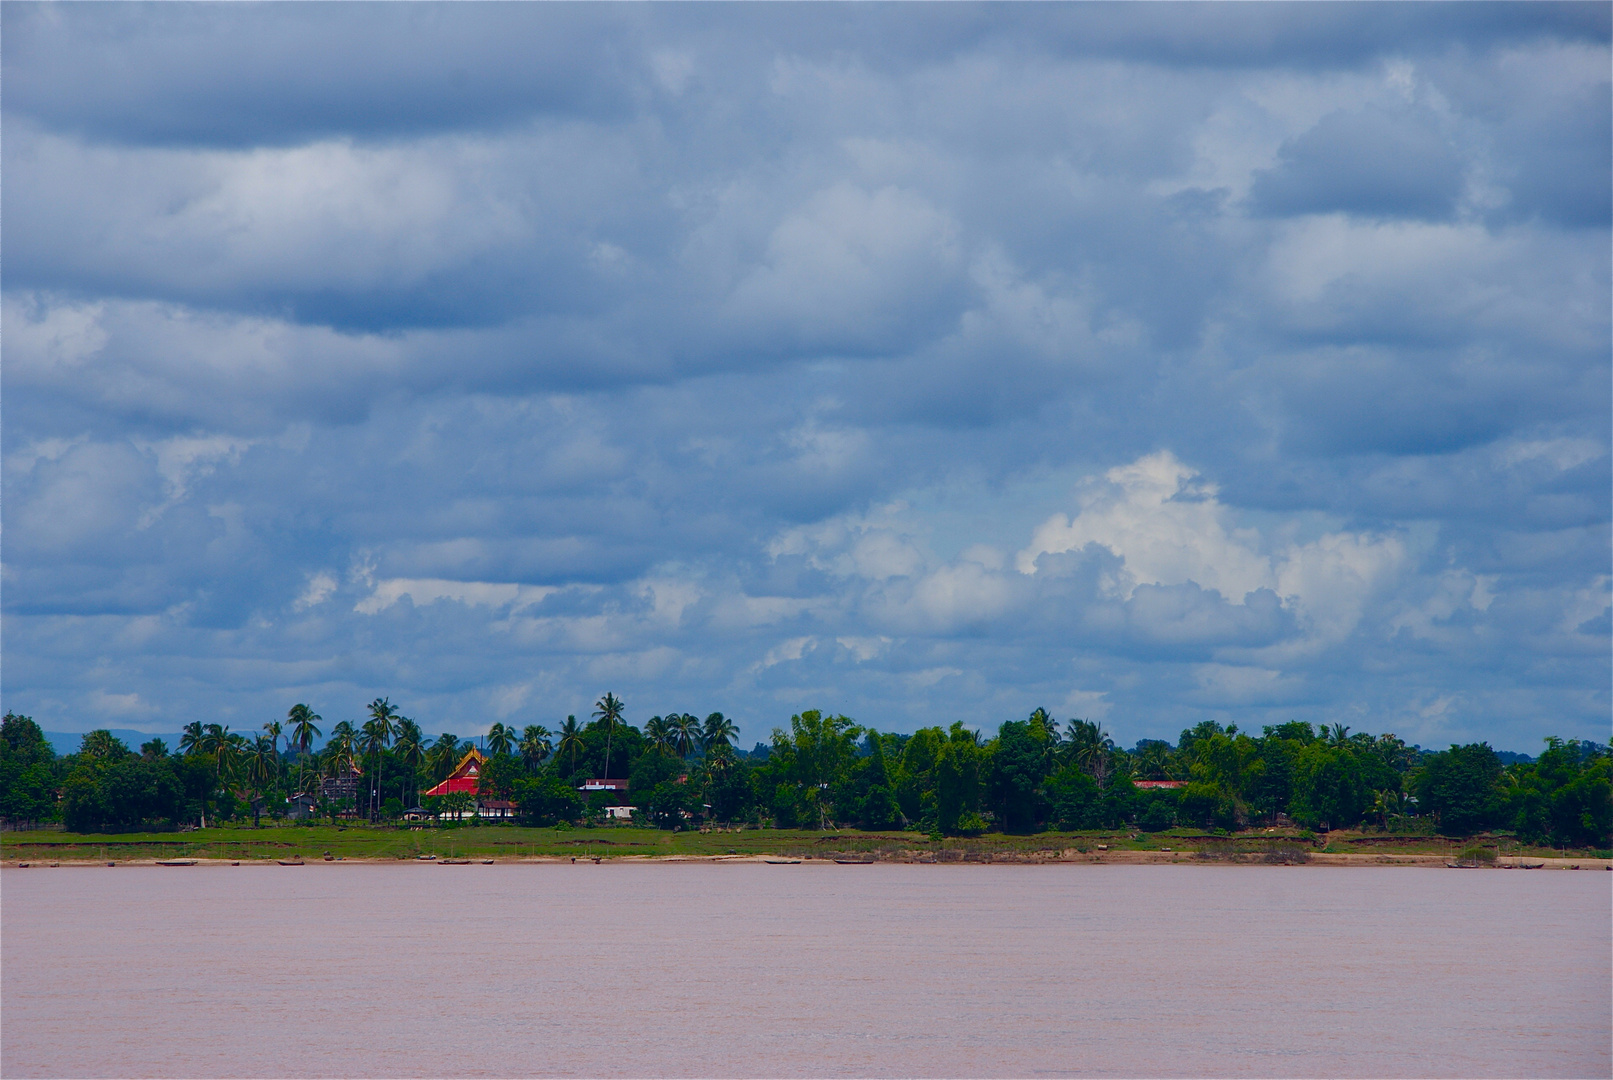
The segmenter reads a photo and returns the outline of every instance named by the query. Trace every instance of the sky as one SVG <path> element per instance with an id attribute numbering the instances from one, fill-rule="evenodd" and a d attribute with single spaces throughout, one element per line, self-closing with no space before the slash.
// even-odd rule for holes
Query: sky
<path id="1" fill-rule="evenodd" d="M 805 708 L 839 712 L 886 732 L 959 721 L 988 733 L 1036 708 L 1099 721 L 1124 745 L 1199 724 L 1339 723 L 1433 747 L 1479 739 L 1529 753 L 1547 736 L 1609 739 L 1611 418 L 1609 5 L 907 5 L 46 5 L 6 2 L 3 19 L 3 615 L 3 705 L 54 730 L 174 731 L 195 719 L 252 731 L 304 701 L 333 724 L 384 694 L 430 733 L 557 723 L 613 691 L 635 724 L 667 711 L 729 714 L 747 745 Z"/>

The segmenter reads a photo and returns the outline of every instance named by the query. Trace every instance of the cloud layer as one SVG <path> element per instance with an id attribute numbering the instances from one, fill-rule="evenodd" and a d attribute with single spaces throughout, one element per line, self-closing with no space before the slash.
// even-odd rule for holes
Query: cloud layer
<path id="1" fill-rule="evenodd" d="M 6 705 L 64 731 L 106 724 L 164 730 L 203 716 L 254 728 L 298 699 L 337 719 L 387 693 L 433 730 L 481 731 L 494 719 L 551 722 L 614 689 L 636 714 L 723 709 L 754 738 L 802 707 L 834 707 L 887 730 L 957 719 L 987 727 L 1035 707 L 1103 719 L 1122 739 L 1166 735 L 1206 717 L 1252 726 L 1294 717 L 1531 750 L 1543 733 L 1607 738 L 1610 602 L 1609 25 L 1597 5 L 697 8 L 619 6 L 69 7 L 5 5 L 4 413 Z"/>

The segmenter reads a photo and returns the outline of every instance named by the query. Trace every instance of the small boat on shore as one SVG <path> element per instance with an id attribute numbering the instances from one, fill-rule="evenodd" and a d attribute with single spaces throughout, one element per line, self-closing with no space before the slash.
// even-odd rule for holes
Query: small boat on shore
<path id="1" fill-rule="evenodd" d="M 304 860 L 300 859 L 293 860 L 277 860 L 278 864 L 282 866 L 300 866 L 304 865 Z"/>
<path id="2" fill-rule="evenodd" d="M 467 865 L 472 861 L 468 859 L 450 859 L 442 859 L 437 861 L 437 865 Z"/>
<path id="3" fill-rule="evenodd" d="M 869 865 L 876 861 L 870 858 L 858 859 L 840 859 L 838 858 L 833 861 L 840 865 Z"/>
<path id="4" fill-rule="evenodd" d="M 420 861 L 435 861 L 438 857 L 434 854 L 419 854 L 415 858 Z"/>
<path id="5" fill-rule="evenodd" d="M 769 864 L 782 865 L 793 865 L 801 863 L 801 859 L 782 859 L 766 858 L 763 861 Z"/>
<path id="6" fill-rule="evenodd" d="M 486 865 L 494 865 L 494 859 L 484 859 L 480 860 L 481 864 Z"/>
<path id="7" fill-rule="evenodd" d="M 193 859 L 174 859 L 170 860 L 158 860 L 156 864 L 160 866 L 193 866 L 197 864 L 197 860 Z"/>

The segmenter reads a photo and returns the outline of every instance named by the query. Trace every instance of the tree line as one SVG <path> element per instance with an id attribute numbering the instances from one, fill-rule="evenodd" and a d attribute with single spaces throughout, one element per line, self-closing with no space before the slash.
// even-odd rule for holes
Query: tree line
<path id="1" fill-rule="evenodd" d="M 513 803 L 524 823 L 544 825 L 596 821 L 612 803 L 630 803 L 643 823 L 674 829 L 705 821 L 785 828 L 915 829 L 942 835 L 1129 827 L 1150 832 L 1177 827 L 1226 830 L 1291 822 L 1312 829 L 1369 827 L 1462 836 L 1503 829 L 1530 843 L 1603 848 L 1613 846 L 1613 759 L 1606 746 L 1551 738 L 1537 759 L 1505 761 L 1485 742 L 1426 752 L 1395 737 L 1294 722 L 1264 728 L 1255 736 L 1209 720 L 1181 733 L 1176 743 L 1145 739 L 1130 750 L 1119 747 L 1100 723 L 1077 719 L 1061 724 L 1042 708 L 988 737 L 959 723 L 902 734 L 877 732 L 841 715 L 805 710 L 748 753 L 733 746 L 739 730 L 724 714 L 666 713 L 632 726 L 620 699 L 606 693 L 585 723 L 570 715 L 559 727 L 493 725 L 485 739 L 478 795 Z M 431 741 L 386 698 L 377 698 L 362 723 L 335 723 L 318 751 L 322 718 L 300 703 L 250 737 L 217 724 L 190 724 L 173 753 L 157 738 L 132 751 L 105 731 L 90 732 L 78 752 L 58 759 L 32 720 L 7 714 L 0 746 L 0 814 L 12 820 L 60 820 L 78 832 L 279 816 L 291 795 L 321 799 L 331 779 L 347 778 L 352 795 L 343 806 L 323 801 L 320 810 L 388 821 L 423 802 L 426 813 L 461 817 L 477 803 L 472 794 L 422 800 L 420 794 L 449 775 L 472 744 L 448 732 Z M 578 791 L 585 779 L 627 778 L 628 793 Z"/>

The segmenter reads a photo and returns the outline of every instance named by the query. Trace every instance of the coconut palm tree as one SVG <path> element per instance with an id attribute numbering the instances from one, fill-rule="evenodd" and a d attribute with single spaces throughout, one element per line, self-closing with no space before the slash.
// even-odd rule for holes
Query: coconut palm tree
<path id="1" fill-rule="evenodd" d="M 316 724 L 323 719 L 305 704 L 299 703 L 288 709 L 287 722 L 290 726 L 289 741 L 297 747 L 302 763 L 303 774 L 306 775 L 306 760 L 314 739 L 322 734 Z"/>
<path id="2" fill-rule="evenodd" d="M 372 821 L 379 819 L 380 801 L 380 754 L 390 743 L 395 733 L 399 711 L 388 698 L 382 697 L 373 700 L 367 707 L 371 719 L 364 724 L 362 744 L 366 753 L 373 757 L 375 768 L 371 781 L 369 813 Z"/>
<path id="3" fill-rule="evenodd" d="M 462 752 L 460 741 L 454 734 L 445 732 L 434 742 L 427 755 L 433 778 L 439 782 L 447 777 L 457 763 Z"/>
<path id="4" fill-rule="evenodd" d="M 655 715 L 645 724 L 643 732 L 652 749 L 658 752 L 671 756 L 675 753 L 675 735 L 672 724 L 666 719 Z"/>
<path id="5" fill-rule="evenodd" d="M 371 820 L 378 820 L 380 803 L 380 770 L 381 754 L 391 742 L 394 731 L 390 716 L 373 716 L 362 726 L 360 744 L 366 756 L 371 758 L 374 767 L 370 775 L 368 812 Z"/>
<path id="6" fill-rule="evenodd" d="M 183 732 L 177 748 L 182 756 L 200 752 L 200 744 L 203 738 L 203 729 L 200 721 L 194 721 L 184 726 Z"/>
<path id="7" fill-rule="evenodd" d="M 490 727 L 486 740 L 486 744 L 490 753 L 496 756 L 501 756 L 509 754 L 516 740 L 514 731 L 501 722 L 496 722 Z"/>
<path id="8" fill-rule="evenodd" d="M 1159 740 L 1151 740 L 1144 743 L 1138 751 L 1134 765 L 1136 775 L 1141 779 L 1152 780 L 1170 779 L 1171 751 L 1169 745 Z"/>
<path id="9" fill-rule="evenodd" d="M 332 779 L 346 780 L 350 775 L 355 763 L 358 736 L 350 721 L 342 721 L 333 726 L 324 751 L 324 759 L 321 764 L 324 775 Z"/>
<path id="10" fill-rule="evenodd" d="M 551 732 L 541 725 L 528 725 L 522 733 L 522 737 L 518 748 L 529 770 L 534 772 L 553 752 L 550 741 Z"/>
<path id="11" fill-rule="evenodd" d="M 1348 735 L 1351 729 L 1341 723 L 1335 723 L 1328 729 L 1324 729 L 1324 736 L 1330 747 L 1337 748 L 1347 745 L 1349 741 Z"/>
<path id="12" fill-rule="evenodd" d="M 1101 782 L 1108 770 L 1108 757 L 1113 748 L 1112 738 L 1103 729 L 1101 723 L 1084 720 L 1072 720 L 1069 724 L 1069 752 L 1073 762 Z"/>
<path id="13" fill-rule="evenodd" d="M 720 712 L 714 712 L 706 718 L 702 735 L 702 743 L 709 754 L 717 745 L 731 746 L 738 733 L 738 727 Z"/>
<path id="14" fill-rule="evenodd" d="M 215 769 L 221 781 L 224 775 L 224 763 L 231 747 L 228 725 L 212 724 L 203 725 L 201 738 L 197 742 L 196 747 L 198 752 L 213 759 L 215 764 Z"/>
<path id="15" fill-rule="evenodd" d="M 560 738 L 557 748 L 557 755 L 563 757 L 569 752 L 572 758 L 572 772 L 576 771 L 576 756 L 583 748 L 582 732 L 575 717 L 569 714 L 566 721 L 561 727 L 559 733 Z"/>
<path id="16" fill-rule="evenodd" d="M 609 779 L 610 763 L 611 741 L 615 726 L 621 722 L 623 714 L 623 703 L 608 691 L 596 704 L 594 716 L 600 725 L 604 727 L 607 735 L 607 744 L 604 768 L 604 778 Z"/>
<path id="17" fill-rule="evenodd" d="M 326 746 L 327 763 L 333 762 L 350 768 L 354 761 L 357 742 L 357 734 L 350 721 L 342 721 L 334 725 Z"/>
<path id="18" fill-rule="evenodd" d="M 699 719 L 691 713 L 684 713 L 680 715 L 668 715 L 667 722 L 672 731 L 674 746 L 679 757 L 687 758 L 694 749 L 702 745 L 702 731 Z"/>
<path id="19" fill-rule="evenodd" d="M 405 801 L 405 808 L 412 806 L 416 800 L 415 781 L 419 767 L 424 755 L 423 736 L 418 724 L 407 718 L 399 717 L 394 744 L 395 752 L 405 771 L 408 782 L 408 788 L 411 798 Z M 400 788 L 400 798 L 404 794 Z"/>
<path id="20" fill-rule="evenodd" d="M 254 826 L 260 824 L 261 795 L 279 775 L 279 763 L 278 743 L 274 737 L 266 733 L 255 737 L 247 750 L 245 760 L 245 772 L 252 798 Z"/>

